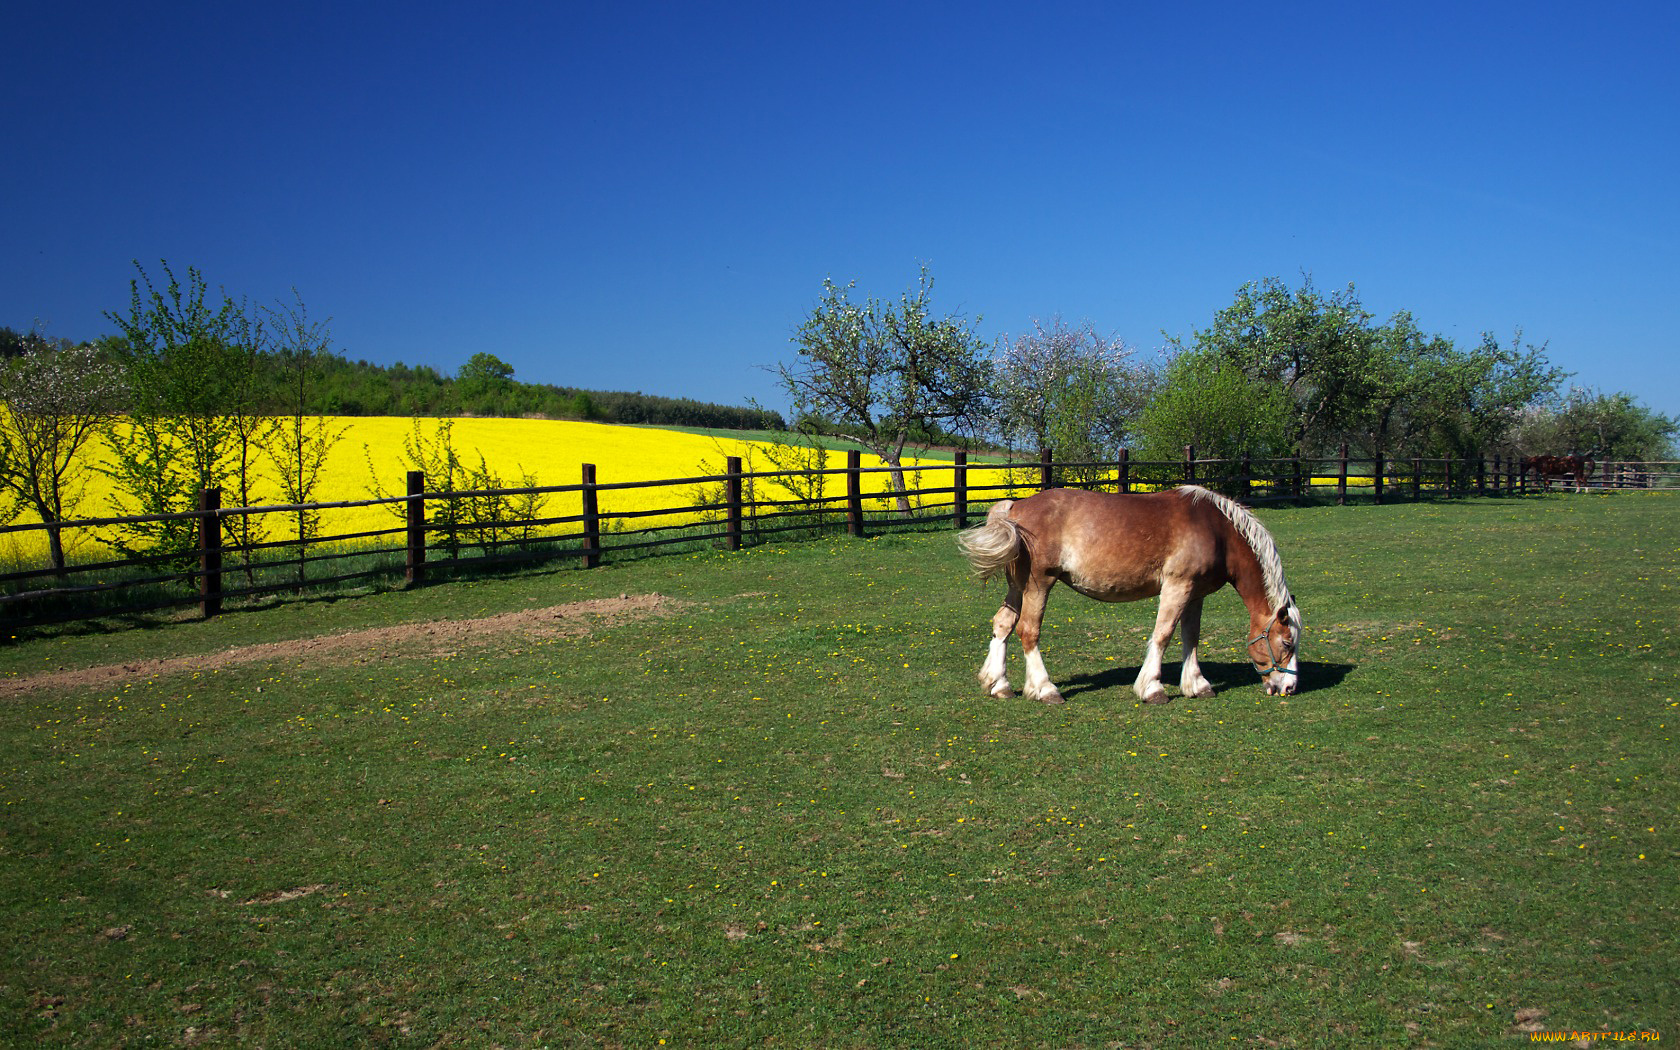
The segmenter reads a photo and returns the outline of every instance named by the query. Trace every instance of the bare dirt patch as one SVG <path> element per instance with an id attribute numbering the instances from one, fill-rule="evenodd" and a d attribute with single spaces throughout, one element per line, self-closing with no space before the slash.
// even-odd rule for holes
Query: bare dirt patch
<path id="1" fill-rule="evenodd" d="M 344 632 L 323 636 L 242 646 L 205 654 L 138 661 L 30 675 L 0 681 L 0 697 L 9 697 L 40 689 L 77 689 L 183 672 L 215 670 L 247 663 L 304 659 L 356 663 L 406 655 L 437 655 L 490 644 L 505 645 L 512 639 L 545 640 L 586 635 L 594 630 L 648 618 L 674 615 L 692 604 L 657 593 L 595 599 L 468 620 L 439 620 Z"/>

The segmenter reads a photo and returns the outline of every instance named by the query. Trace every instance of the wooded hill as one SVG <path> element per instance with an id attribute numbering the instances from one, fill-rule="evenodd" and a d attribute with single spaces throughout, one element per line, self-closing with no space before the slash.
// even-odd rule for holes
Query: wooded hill
<path id="1" fill-rule="evenodd" d="M 387 415 L 540 417 L 632 424 L 656 424 L 732 429 L 784 429 L 781 413 L 756 407 L 725 405 L 637 392 L 591 390 L 551 384 L 521 382 L 512 377 L 512 369 L 474 368 L 483 355 L 478 355 L 454 377 L 430 366 L 382 365 L 330 355 L 322 358 L 310 412 L 328 415 Z"/>
<path id="2" fill-rule="evenodd" d="M 603 391 L 515 380 L 512 367 L 489 354 L 477 353 L 452 376 L 430 366 L 380 365 L 318 349 L 308 359 L 312 374 L 306 384 L 297 383 L 295 357 L 260 350 L 238 362 L 253 367 L 257 389 L 271 391 L 272 397 L 257 396 L 295 411 L 300 392 L 303 412 L 316 415 L 455 416 L 538 417 L 631 424 L 669 425 L 741 430 L 784 430 L 783 416 L 774 410 L 623 391 Z M 0 326 L 0 358 L 16 356 L 35 344 L 66 342 Z M 127 356 L 122 336 L 95 341 L 121 363 Z"/>

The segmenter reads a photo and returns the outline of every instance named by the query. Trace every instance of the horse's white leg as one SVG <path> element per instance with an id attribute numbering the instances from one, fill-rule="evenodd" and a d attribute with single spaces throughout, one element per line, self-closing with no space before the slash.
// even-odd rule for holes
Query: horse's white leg
<path id="1" fill-rule="evenodd" d="M 1200 669 L 1197 651 L 1201 621 L 1203 599 L 1195 598 L 1186 603 L 1182 612 L 1179 625 L 1182 653 L 1182 664 L 1180 686 L 1183 695 L 1200 698 L 1208 698 L 1214 696 L 1214 689 Z"/>
<path id="2" fill-rule="evenodd" d="M 1020 616 L 1016 629 L 1022 644 L 1026 671 L 1023 691 L 1027 697 L 1048 704 L 1061 704 L 1064 698 L 1049 677 L 1038 646 L 1043 615 L 1052 581 L 1047 579 L 1033 579 L 1024 591 Z"/>
<path id="3" fill-rule="evenodd" d="M 988 655 L 978 674 L 979 680 L 989 695 L 1000 698 L 1007 698 L 1014 695 L 1013 689 L 1007 678 L 1006 665 L 1006 642 L 1019 617 L 1020 595 L 1012 590 L 1006 597 L 1003 604 L 993 618 L 993 636 L 989 644 Z"/>
<path id="4" fill-rule="evenodd" d="M 1148 642 L 1144 661 L 1134 685 L 1134 690 L 1140 698 L 1149 703 L 1165 703 L 1168 698 L 1160 677 L 1165 647 L 1170 640 L 1188 599 L 1188 586 L 1169 582 L 1162 587 L 1156 624 Z"/>

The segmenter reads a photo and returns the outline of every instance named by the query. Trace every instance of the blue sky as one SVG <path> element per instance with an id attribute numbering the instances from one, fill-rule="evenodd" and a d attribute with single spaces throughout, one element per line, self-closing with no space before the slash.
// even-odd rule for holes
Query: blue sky
<path id="1" fill-rule="evenodd" d="M 938 310 L 977 317 L 986 336 L 1026 331 L 1034 318 L 1085 320 L 1147 353 L 1208 323 L 1244 283 L 1273 275 L 1331 290 L 1351 282 L 1378 318 L 1408 308 L 1423 329 L 1474 346 L 1484 330 L 1538 344 L 1582 386 L 1632 393 L 1655 410 L 1680 417 L 1680 14 L 1673 3 L 1139 4 L 614 3 L 609 5 L 93 4 L 15 0 L 0 13 L 0 134 L 9 150 L 0 172 L 0 323 L 80 340 L 114 330 L 103 312 L 126 308 L 134 261 L 199 267 L 211 284 L 260 303 L 301 295 L 347 357 L 454 369 L 481 349 L 509 361 L 523 380 L 783 406 L 768 366 L 792 356 L 791 332 L 816 303 L 825 276 L 893 297 L 930 265 Z"/>

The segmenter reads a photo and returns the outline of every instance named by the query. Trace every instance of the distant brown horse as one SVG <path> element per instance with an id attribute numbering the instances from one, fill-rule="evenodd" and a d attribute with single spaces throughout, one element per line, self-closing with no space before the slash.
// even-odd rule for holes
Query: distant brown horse
<path id="1" fill-rule="evenodd" d="M 1574 478 L 1576 493 L 1585 491 L 1587 479 L 1594 473 L 1595 465 L 1591 458 L 1576 455 L 1560 456 L 1541 455 L 1523 458 L 1522 462 L 1523 474 L 1534 473 L 1543 490 L 1549 491 L 1552 478 Z"/>
<path id="2" fill-rule="evenodd" d="M 1025 694 L 1051 705 L 1064 700 L 1047 673 L 1038 646 L 1048 593 L 1058 580 L 1097 601 L 1124 602 L 1160 595 L 1158 614 L 1134 688 L 1145 702 L 1162 703 L 1168 699 L 1160 677 L 1164 650 L 1176 627 L 1182 627 L 1181 689 L 1186 696 L 1208 697 L 1214 694 L 1197 661 L 1203 599 L 1229 583 L 1237 590 L 1250 614 L 1247 653 L 1268 694 L 1291 695 L 1297 691 L 1301 619 L 1271 535 L 1252 514 L 1233 501 L 1197 486 L 1145 495 L 1114 495 L 1066 489 L 1048 489 L 1025 499 L 994 504 L 985 523 L 960 534 L 959 544 L 982 580 L 1002 571 L 1009 591 L 993 620 L 991 648 L 978 676 L 983 687 L 997 698 L 1014 695 L 1005 671 L 1005 644 L 1012 630 L 1019 638 L 1025 655 Z"/>

